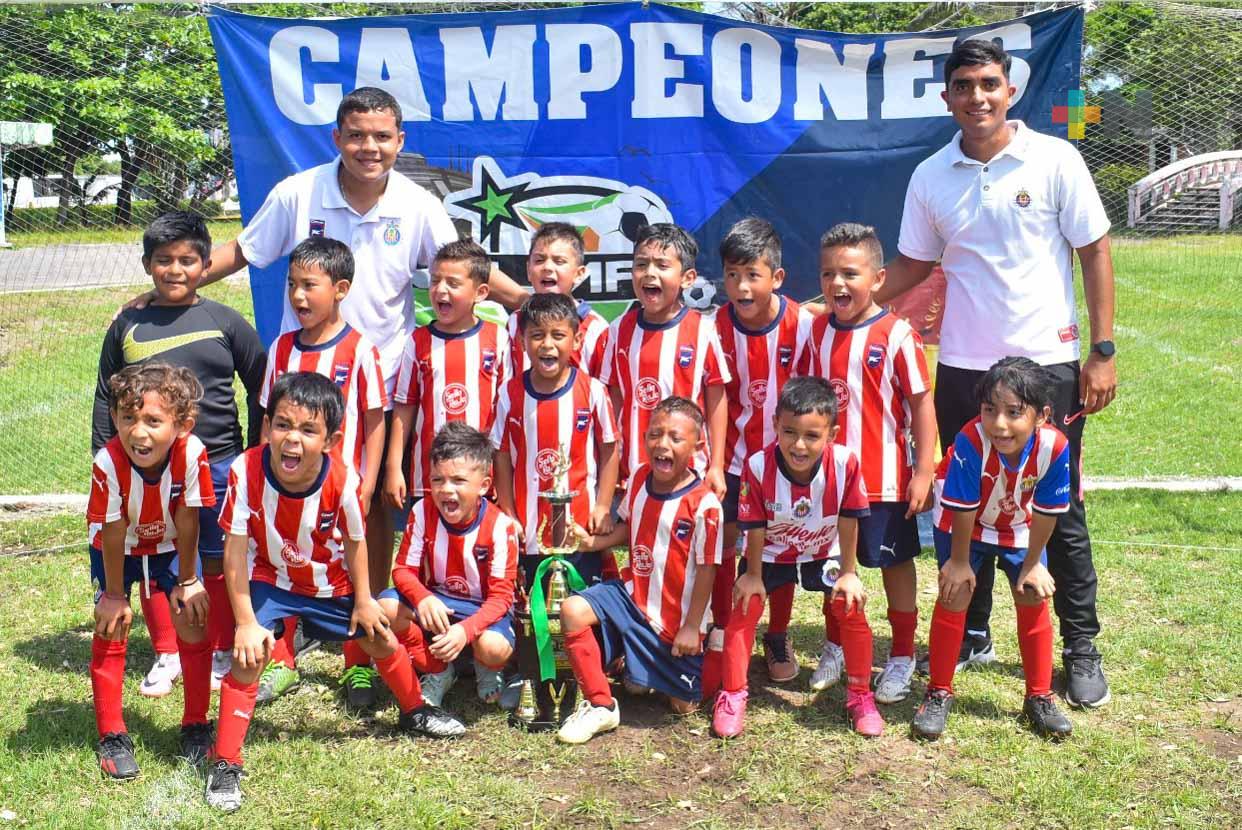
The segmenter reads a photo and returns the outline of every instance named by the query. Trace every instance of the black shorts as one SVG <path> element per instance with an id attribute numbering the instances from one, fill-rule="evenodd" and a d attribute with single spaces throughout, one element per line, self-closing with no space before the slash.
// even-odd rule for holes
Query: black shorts
<path id="1" fill-rule="evenodd" d="M 841 565 L 838 558 L 827 558 L 800 563 L 779 563 L 763 562 L 761 572 L 765 590 L 770 593 L 776 589 L 791 584 L 797 584 L 807 591 L 830 593 L 833 589 Z M 747 562 L 745 558 L 740 558 L 738 572 L 739 577 L 747 572 Z"/>
<path id="2" fill-rule="evenodd" d="M 858 519 L 858 537 L 857 558 L 860 565 L 872 568 L 887 568 L 915 558 L 921 553 L 916 516 L 904 517 L 909 505 L 905 502 L 870 502 L 870 515 Z"/>
<path id="3" fill-rule="evenodd" d="M 722 504 L 724 523 L 736 523 L 738 519 L 739 500 L 741 477 L 736 475 L 726 473 L 726 494 Z"/>

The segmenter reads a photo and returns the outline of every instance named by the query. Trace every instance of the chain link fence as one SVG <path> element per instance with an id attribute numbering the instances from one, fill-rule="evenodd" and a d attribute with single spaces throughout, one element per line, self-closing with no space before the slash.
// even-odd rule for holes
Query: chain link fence
<path id="1" fill-rule="evenodd" d="M 4 180 L 0 267 L 0 495 L 79 492 L 89 469 L 89 420 L 101 337 L 118 304 L 140 291 L 146 279 L 139 260 L 141 228 L 152 215 L 179 205 L 208 215 L 216 241 L 226 241 L 240 230 L 228 129 L 204 7 L 191 4 L 130 5 L 6 3 L 0 0 L 0 121 L 51 126 L 0 126 L 0 159 Z M 1242 0 L 1214 3 L 1150 1 L 1090 4 L 1083 47 L 1083 101 L 1066 103 L 1065 121 L 1086 131 L 1080 145 L 1113 218 L 1118 247 L 1164 236 L 1199 267 L 1219 270 L 1236 297 L 1242 255 L 1237 235 L 1242 174 Z M 763 23 L 848 32 L 937 30 L 1001 20 L 1061 4 L 1053 3 L 712 3 L 703 10 Z M 368 15 L 517 8 L 530 4 L 309 4 L 245 5 L 249 13 L 297 17 Z M 251 302 L 244 274 L 206 292 L 248 314 Z"/>

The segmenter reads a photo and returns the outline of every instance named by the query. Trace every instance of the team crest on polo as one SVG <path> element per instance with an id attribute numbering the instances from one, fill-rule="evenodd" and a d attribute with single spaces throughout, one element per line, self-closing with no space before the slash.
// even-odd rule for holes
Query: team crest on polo
<path id="1" fill-rule="evenodd" d="M 880 344 L 869 344 L 866 357 L 866 364 L 868 368 L 877 368 L 883 364 L 886 354 L 886 349 L 884 345 Z"/>
<path id="2" fill-rule="evenodd" d="M 287 565 L 295 567 L 301 567 L 306 565 L 308 561 L 297 545 L 285 539 L 281 549 L 281 558 Z"/>
<path id="3" fill-rule="evenodd" d="M 682 368 L 687 368 L 693 364 L 695 350 L 693 345 L 684 345 L 679 348 L 678 359 L 678 365 Z"/>
<path id="4" fill-rule="evenodd" d="M 654 561 L 650 549 L 644 545 L 639 545 L 632 548 L 630 555 L 630 564 L 632 569 L 635 574 L 646 577 L 650 575 L 654 568 Z"/>
<path id="5" fill-rule="evenodd" d="M 339 387 L 343 387 L 348 379 L 350 368 L 349 364 L 335 364 L 333 368 L 333 380 Z"/>
<path id="6" fill-rule="evenodd" d="M 581 432 L 586 431 L 589 425 L 590 417 L 590 409 L 578 408 L 575 412 L 575 430 Z"/>
<path id="7" fill-rule="evenodd" d="M 401 241 L 400 222 L 400 217 L 380 217 L 380 221 L 386 223 L 386 227 L 383 233 L 383 240 L 386 245 L 391 246 L 397 245 Z"/>
<path id="8" fill-rule="evenodd" d="M 169 494 L 170 501 L 171 500 L 179 498 L 182 494 L 184 490 L 184 484 L 179 482 L 175 483 L 171 484 Z"/>
<path id="9" fill-rule="evenodd" d="M 325 237 L 326 222 L 322 219 L 310 219 L 309 226 L 308 236 L 314 238 L 321 238 Z"/>
<path id="10" fill-rule="evenodd" d="M 847 383 L 839 378 L 834 378 L 829 381 L 837 400 L 838 412 L 842 411 L 848 406 L 850 398 L 850 391 Z"/>
<path id="11" fill-rule="evenodd" d="M 481 368 L 483 372 L 490 375 L 494 373 L 496 360 L 496 352 L 492 349 L 483 349 L 481 352 Z"/>
<path id="12" fill-rule="evenodd" d="M 469 392 L 463 384 L 455 383 L 446 386 L 442 394 L 442 403 L 447 412 L 454 415 L 459 415 L 465 412 L 469 402 Z"/>
<path id="13" fill-rule="evenodd" d="M 639 405 L 645 409 L 654 409 L 658 404 L 662 397 L 662 392 L 659 382 L 651 378 L 641 378 L 635 388 L 635 397 Z"/>
<path id="14" fill-rule="evenodd" d="M 683 541 L 688 538 L 693 528 L 693 523 L 688 519 L 683 518 L 677 521 L 674 534 L 677 539 Z"/>
<path id="15" fill-rule="evenodd" d="M 481 561 L 486 559 L 490 552 L 490 548 L 486 545 L 475 545 L 473 549 L 473 554 L 475 559 Z"/>
<path id="16" fill-rule="evenodd" d="M 1019 207 L 1024 209 L 1030 206 L 1032 200 L 1029 192 L 1024 189 L 1019 189 L 1015 197 L 1015 204 Z"/>

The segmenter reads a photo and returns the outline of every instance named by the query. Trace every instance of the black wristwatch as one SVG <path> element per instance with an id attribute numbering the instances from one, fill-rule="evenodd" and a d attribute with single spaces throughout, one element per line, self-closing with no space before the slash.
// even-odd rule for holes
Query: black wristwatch
<path id="1" fill-rule="evenodd" d="M 1092 344 L 1090 351 L 1098 354 L 1102 357 L 1106 359 L 1112 358 L 1116 351 L 1114 343 L 1110 340 L 1103 340 Z"/>

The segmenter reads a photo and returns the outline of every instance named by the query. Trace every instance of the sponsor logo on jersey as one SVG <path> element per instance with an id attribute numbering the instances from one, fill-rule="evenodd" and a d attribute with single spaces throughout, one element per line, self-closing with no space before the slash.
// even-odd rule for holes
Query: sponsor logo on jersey
<path id="1" fill-rule="evenodd" d="M 326 222 L 322 219 L 311 219 L 309 223 L 309 228 L 308 237 L 322 238 L 325 237 Z"/>
<path id="2" fill-rule="evenodd" d="M 442 403 L 445 409 L 449 414 L 458 415 L 465 412 L 469 402 L 469 392 L 463 384 L 453 383 L 445 387 L 442 394 Z"/>
<path id="3" fill-rule="evenodd" d="M 868 368 L 877 368 L 883 364 L 886 354 L 886 348 L 881 344 L 869 344 L 866 357 L 866 364 Z"/>
<path id="4" fill-rule="evenodd" d="M 792 364 L 793 348 L 789 346 L 778 346 L 778 359 L 779 363 L 782 368 L 787 368 Z"/>
<path id="5" fill-rule="evenodd" d="M 142 523 L 135 526 L 135 535 L 140 540 L 147 541 L 160 540 L 164 538 L 167 527 L 165 522 L 157 520 L 157 521 Z"/>
<path id="6" fill-rule="evenodd" d="M 496 351 L 492 349 L 483 349 L 481 353 L 481 368 L 484 373 L 491 374 L 495 372 L 496 356 Z"/>
<path id="7" fill-rule="evenodd" d="M 590 410 L 585 408 L 580 408 L 575 410 L 575 430 L 581 432 L 586 431 L 589 425 L 590 419 Z"/>
<path id="8" fill-rule="evenodd" d="M 775 544 L 798 548 L 800 553 L 829 544 L 834 540 L 837 534 L 836 523 L 830 523 L 814 526 L 809 526 L 800 523 L 782 522 L 771 522 L 767 528 L 767 538 Z"/>
<path id="9" fill-rule="evenodd" d="M 468 583 L 466 579 L 457 575 L 447 577 L 443 584 L 444 591 L 457 596 L 469 596 L 470 592 Z"/>
<path id="10" fill-rule="evenodd" d="M 655 408 L 662 398 L 662 390 L 657 380 L 650 378 L 641 378 L 635 387 L 635 399 L 640 407 L 650 410 Z"/>
<path id="11" fill-rule="evenodd" d="M 753 406 L 758 409 L 763 408 L 767 395 L 767 379 L 753 380 L 748 387 L 748 396 Z"/>
<path id="12" fill-rule="evenodd" d="M 850 391 L 847 383 L 839 378 L 834 378 L 829 381 L 837 400 L 838 410 L 840 412 L 845 410 L 848 406 L 850 398 Z"/>
<path id="13" fill-rule="evenodd" d="M 1010 495 L 1006 495 L 998 502 L 998 509 L 1005 514 L 1013 514 L 1017 512 L 1018 506 L 1014 499 Z"/>
<path id="14" fill-rule="evenodd" d="M 297 545 L 292 542 L 284 540 L 281 550 L 281 557 L 287 565 L 297 567 L 305 566 L 308 561 Z"/>
<path id="15" fill-rule="evenodd" d="M 650 549 L 642 545 L 638 545 L 633 548 L 630 553 L 630 565 L 634 573 L 645 577 L 650 575 L 654 568 L 654 561 Z"/>
<path id="16" fill-rule="evenodd" d="M 695 350 L 693 345 L 684 345 L 679 348 L 678 357 L 678 365 L 682 368 L 687 368 L 693 364 Z"/>
<path id="17" fill-rule="evenodd" d="M 684 540 L 688 538 L 693 528 L 693 523 L 688 519 L 679 519 L 676 524 L 674 534 L 678 540 Z"/>
<path id="18" fill-rule="evenodd" d="M 560 463 L 560 455 L 558 450 L 550 448 L 545 448 L 537 453 L 535 460 L 535 465 L 536 471 L 540 479 L 551 479 L 556 473 L 557 468 Z"/>

